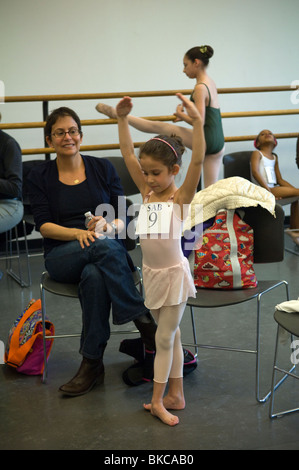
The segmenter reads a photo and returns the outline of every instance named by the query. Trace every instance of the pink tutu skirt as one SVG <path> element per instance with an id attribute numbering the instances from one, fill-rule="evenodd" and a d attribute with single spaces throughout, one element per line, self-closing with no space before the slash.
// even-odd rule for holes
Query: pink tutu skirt
<path id="1" fill-rule="evenodd" d="M 148 309 L 158 309 L 163 306 L 177 305 L 181 303 L 186 302 L 189 297 L 196 297 L 196 289 L 194 285 L 194 281 L 191 274 L 188 260 L 184 257 L 182 261 L 177 265 L 162 269 L 153 269 L 143 264 L 143 281 L 145 292 L 145 304 Z"/>

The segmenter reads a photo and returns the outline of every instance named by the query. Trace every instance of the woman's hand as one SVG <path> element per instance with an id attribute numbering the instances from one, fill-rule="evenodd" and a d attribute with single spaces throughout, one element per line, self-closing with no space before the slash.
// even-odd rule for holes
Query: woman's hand
<path id="1" fill-rule="evenodd" d="M 133 107 L 132 101 L 130 97 L 126 96 L 125 97 L 121 99 L 121 101 L 117 104 L 116 108 L 116 112 L 118 117 L 126 117 L 131 111 Z"/>
<path id="2" fill-rule="evenodd" d="M 93 216 L 92 220 L 89 221 L 87 225 L 88 230 L 93 231 L 97 228 L 97 232 L 105 232 L 107 229 L 107 223 L 105 218 L 101 216 Z"/>
<path id="3" fill-rule="evenodd" d="M 76 234 L 76 238 L 79 242 L 82 249 L 86 248 L 84 247 L 86 246 L 90 246 L 90 242 L 92 243 L 94 242 L 96 238 L 98 238 L 95 232 L 90 230 L 77 230 Z"/>
<path id="4" fill-rule="evenodd" d="M 58 225 L 50 222 L 47 222 L 40 226 L 40 232 L 43 237 L 61 241 L 71 241 L 78 240 L 82 248 L 90 245 L 90 242 L 94 242 L 96 238 L 98 238 L 94 230 L 90 228 L 86 229 L 70 228 Z"/>
<path id="5" fill-rule="evenodd" d="M 93 219 L 89 221 L 87 225 L 87 229 L 91 232 L 94 233 L 96 238 L 102 238 L 107 231 L 108 226 L 105 218 L 101 216 L 93 216 Z"/>

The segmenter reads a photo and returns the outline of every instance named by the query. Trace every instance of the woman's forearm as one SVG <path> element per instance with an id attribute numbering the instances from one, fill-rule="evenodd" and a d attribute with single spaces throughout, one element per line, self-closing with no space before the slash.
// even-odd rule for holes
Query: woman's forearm
<path id="1" fill-rule="evenodd" d="M 50 223 L 45 223 L 40 227 L 40 231 L 41 235 L 45 238 L 49 238 L 62 241 L 69 241 L 76 240 L 78 236 L 78 233 L 82 231 L 82 230 L 75 228 L 69 228 L 65 227 L 52 223 L 48 222 Z"/>

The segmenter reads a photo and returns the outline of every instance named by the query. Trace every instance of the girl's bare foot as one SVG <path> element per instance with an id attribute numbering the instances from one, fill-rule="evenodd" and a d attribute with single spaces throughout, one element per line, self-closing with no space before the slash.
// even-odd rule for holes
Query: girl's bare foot
<path id="1" fill-rule="evenodd" d="M 179 397 L 175 396 L 172 396 L 168 394 L 163 399 L 163 404 L 165 408 L 171 410 L 169 409 L 176 410 L 181 410 L 185 408 L 185 401 L 184 396 Z"/>
<path id="2" fill-rule="evenodd" d="M 112 119 L 117 119 L 116 111 L 113 107 L 106 104 L 100 103 L 99 102 L 96 106 L 96 110 L 101 113 L 106 115 L 107 116 Z"/>
<path id="3" fill-rule="evenodd" d="M 155 405 L 149 404 L 145 404 L 143 405 L 146 410 L 150 411 L 152 415 L 157 417 L 164 423 L 170 426 L 174 426 L 178 424 L 180 419 L 176 416 L 168 412 L 162 404 Z"/>

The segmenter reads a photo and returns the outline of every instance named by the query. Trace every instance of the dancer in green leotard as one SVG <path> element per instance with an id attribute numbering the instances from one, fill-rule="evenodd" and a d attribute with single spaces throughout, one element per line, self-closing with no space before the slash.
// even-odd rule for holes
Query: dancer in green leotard
<path id="1" fill-rule="evenodd" d="M 204 125 L 204 133 L 206 144 L 205 158 L 203 167 L 204 185 L 206 187 L 216 182 L 218 178 L 224 152 L 224 138 L 219 104 L 216 86 L 213 80 L 207 75 L 206 70 L 209 63 L 209 59 L 213 56 L 213 49 L 209 46 L 195 47 L 186 52 L 183 60 L 184 66 L 184 73 L 191 79 L 196 79 L 196 84 L 192 94 L 191 99 L 195 104 L 201 115 Z M 131 126 L 143 132 L 150 133 L 168 135 L 166 136 L 176 135 L 182 138 L 184 145 L 191 149 L 192 147 L 192 137 L 193 129 L 176 125 L 177 124 L 157 121 L 150 121 L 142 118 L 129 115 L 127 120 Z M 113 119 L 116 119 L 116 112 L 114 108 L 100 102 L 96 107 L 97 110 Z M 191 125 L 190 119 L 185 111 L 183 105 L 178 105 L 175 112 L 176 118 L 176 122 L 183 121 Z"/>
<path id="2" fill-rule="evenodd" d="M 224 144 L 224 136 L 222 126 L 222 122 L 221 117 L 220 108 L 216 108 L 211 106 L 211 96 L 209 88 L 206 83 L 202 82 L 197 85 L 204 85 L 208 91 L 209 100 L 208 104 L 205 109 L 205 117 L 204 132 L 206 144 L 206 154 L 214 154 L 219 152 L 223 148 Z M 194 91 L 189 99 L 195 103 L 195 99 L 193 97 Z"/>

